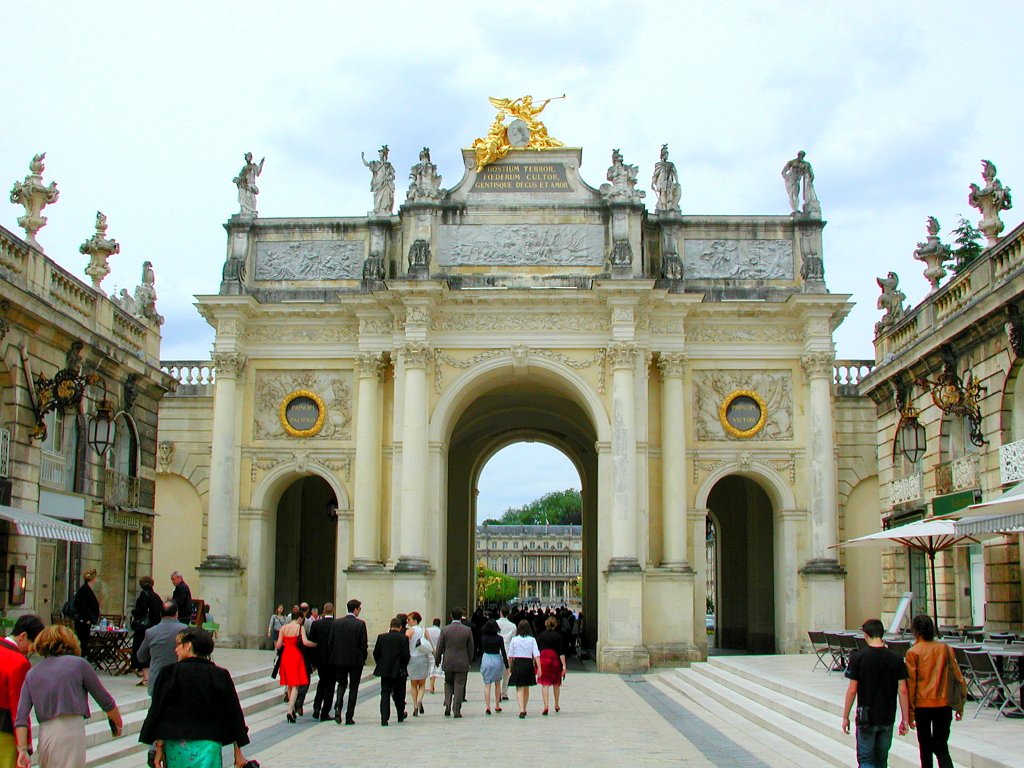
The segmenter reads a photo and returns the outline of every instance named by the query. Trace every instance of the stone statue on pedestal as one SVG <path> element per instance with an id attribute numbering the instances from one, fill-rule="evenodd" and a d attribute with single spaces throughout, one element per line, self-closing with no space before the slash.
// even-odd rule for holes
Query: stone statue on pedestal
<path id="1" fill-rule="evenodd" d="M 668 145 L 664 144 L 661 149 L 659 162 L 656 163 L 652 180 L 652 189 L 657 197 L 656 213 L 680 213 L 679 205 L 681 190 L 675 164 L 668 160 Z"/>
<path id="2" fill-rule="evenodd" d="M 165 318 L 157 312 L 156 307 L 157 295 L 155 289 L 155 275 L 152 265 L 152 261 L 143 261 L 142 269 L 141 284 L 136 286 L 134 299 L 137 315 L 156 323 L 162 325 Z"/>
<path id="3" fill-rule="evenodd" d="M 793 213 L 801 213 L 799 205 L 801 192 L 803 197 L 803 213 L 820 216 L 820 204 L 813 187 L 814 175 L 812 165 L 805 159 L 806 152 L 802 150 L 798 152 L 797 157 L 787 162 L 782 170 L 782 174 Z"/>
<path id="4" fill-rule="evenodd" d="M 432 201 L 440 199 L 444 194 L 444 190 L 440 188 L 441 177 L 437 172 L 437 166 L 431 161 L 429 148 L 424 147 L 419 154 L 419 162 L 413 166 L 410 172 L 411 183 L 407 193 L 407 202 Z"/>
<path id="5" fill-rule="evenodd" d="M 997 171 L 995 165 L 990 161 L 982 159 L 982 175 L 986 185 L 981 189 L 975 184 L 970 184 L 971 191 L 968 198 L 969 205 L 980 211 L 983 217 L 977 227 L 986 237 L 989 248 L 997 243 L 999 235 L 1004 230 L 1004 224 L 1000 218 L 999 213 L 1012 207 L 1011 190 L 1003 185 L 996 176 Z"/>
<path id="6" fill-rule="evenodd" d="M 914 252 L 914 258 L 927 264 L 924 274 L 931 284 L 933 292 L 938 289 L 940 280 L 947 274 L 942 264 L 950 258 L 950 248 L 940 242 L 938 235 L 940 228 L 938 220 L 934 217 L 929 217 L 927 221 L 927 230 L 928 236 L 926 242 L 917 244 L 917 248 Z"/>
<path id="7" fill-rule="evenodd" d="M 34 235 L 46 224 L 47 218 L 40 214 L 45 206 L 56 202 L 60 195 L 56 182 L 52 182 L 47 186 L 42 183 L 43 163 L 46 153 L 35 154 L 30 164 L 30 174 L 26 176 L 22 182 L 15 182 L 10 195 L 11 204 L 21 204 L 25 209 L 25 214 L 17 219 L 17 224 L 25 230 L 27 242 L 38 249 L 42 250 Z"/>
<path id="8" fill-rule="evenodd" d="M 625 164 L 623 157 L 618 149 L 614 149 L 612 153 L 612 164 L 608 169 L 606 177 L 610 183 L 602 184 L 599 191 L 606 200 L 636 201 L 645 197 L 645 191 L 635 189 L 638 176 L 638 166 Z"/>
<path id="9" fill-rule="evenodd" d="M 876 281 L 882 291 L 876 303 L 876 308 L 885 311 L 884 315 L 875 327 L 876 335 L 882 330 L 893 325 L 901 319 L 905 312 L 904 302 L 906 298 L 905 294 L 898 289 L 899 279 L 895 272 L 890 271 L 886 278 L 878 277 Z"/>
<path id="10" fill-rule="evenodd" d="M 393 165 L 388 161 L 389 149 L 387 145 L 383 145 L 379 151 L 379 160 L 366 162 L 365 154 L 361 153 L 362 163 L 372 172 L 371 189 L 374 199 L 373 215 L 380 216 L 391 216 L 394 202 L 396 174 Z"/>
<path id="11" fill-rule="evenodd" d="M 256 182 L 256 178 L 261 175 L 265 159 L 263 157 L 258 165 L 253 162 L 253 156 L 251 152 L 246 152 L 244 156 L 245 163 L 237 175 L 232 181 L 237 186 L 240 209 L 240 214 L 244 216 L 256 216 L 256 196 L 259 192 Z"/>

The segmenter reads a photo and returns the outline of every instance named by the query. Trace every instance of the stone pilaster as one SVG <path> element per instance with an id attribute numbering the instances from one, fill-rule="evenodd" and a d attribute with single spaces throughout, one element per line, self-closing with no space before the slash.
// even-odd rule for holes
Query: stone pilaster
<path id="1" fill-rule="evenodd" d="M 812 352 L 804 355 L 801 360 L 809 381 L 809 405 L 808 424 L 810 433 L 809 448 L 811 534 L 811 560 L 804 566 L 804 570 L 828 573 L 842 573 L 833 548 L 838 542 L 837 478 L 833 429 L 832 385 L 833 381 L 833 356 L 826 352 Z"/>
<path id="2" fill-rule="evenodd" d="M 637 345 L 632 343 L 618 343 L 608 347 L 608 356 L 613 370 L 612 413 L 612 433 L 611 437 L 613 502 L 612 507 L 612 550 L 608 568 L 609 572 L 640 571 L 637 555 L 637 482 L 635 391 L 635 368 Z"/>
<path id="3" fill-rule="evenodd" d="M 683 352 L 661 353 L 658 364 L 662 379 L 661 418 L 662 450 L 662 520 L 664 537 L 662 567 L 689 569 L 687 531 L 687 474 L 685 470 L 685 445 L 687 429 L 683 379 L 687 364 L 687 357 Z"/>
<path id="4" fill-rule="evenodd" d="M 428 422 L 428 393 L 427 368 L 432 348 L 427 342 L 413 341 L 402 344 L 399 348 L 403 363 L 404 393 L 402 432 L 401 505 L 400 551 L 395 571 L 427 571 L 430 563 L 425 556 L 424 523 L 426 516 L 426 505 L 428 454 L 427 430 Z"/>
<path id="5" fill-rule="evenodd" d="M 381 517 L 381 437 L 380 384 L 385 365 L 382 354 L 362 353 L 356 356 L 355 365 L 358 382 L 358 394 L 355 441 L 356 446 L 354 477 L 354 555 L 351 570 L 381 569 L 380 529 Z"/>
<path id="6" fill-rule="evenodd" d="M 236 454 L 237 440 L 236 420 L 239 409 L 237 398 L 237 379 L 242 376 L 247 364 L 246 356 L 237 352 L 221 352 L 213 355 L 216 378 L 214 395 L 211 455 L 211 470 L 208 507 L 207 557 L 200 568 L 208 570 L 237 570 L 239 566 L 237 554 L 239 467 Z"/>

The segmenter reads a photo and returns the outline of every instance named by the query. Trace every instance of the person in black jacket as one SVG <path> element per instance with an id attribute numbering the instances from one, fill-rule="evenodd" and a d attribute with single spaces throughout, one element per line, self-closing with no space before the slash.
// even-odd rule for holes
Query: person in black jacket
<path id="1" fill-rule="evenodd" d="M 77 591 L 73 600 L 74 621 L 75 629 L 81 648 L 81 654 L 83 658 L 88 658 L 87 653 L 92 626 L 100 622 L 100 607 L 98 599 L 91 585 L 97 576 L 97 572 L 94 568 L 83 571 L 83 583 Z"/>
<path id="2" fill-rule="evenodd" d="M 162 599 L 153 591 L 154 581 L 151 576 L 144 576 L 139 579 L 140 591 L 131 613 L 132 644 L 131 667 L 142 680 L 138 685 L 147 685 L 149 664 L 141 662 L 138 658 L 138 651 L 142 644 L 147 629 L 160 623 L 161 619 Z"/>
<path id="3" fill-rule="evenodd" d="M 381 725 L 387 727 L 390 717 L 390 701 L 394 700 L 398 722 L 402 722 L 407 718 L 406 705 L 406 680 L 408 676 L 407 668 L 411 657 L 408 639 L 404 633 L 402 619 L 397 616 L 391 620 L 389 631 L 378 635 L 373 652 L 373 657 L 376 663 L 374 675 L 381 678 L 380 703 Z"/>
<path id="4" fill-rule="evenodd" d="M 361 601 L 353 599 L 347 602 L 348 613 L 343 617 L 333 622 L 328 641 L 328 657 L 331 664 L 335 667 L 338 690 L 335 711 L 335 722 L 341 724 L 341 708 L 347 687 L 350 693 L 345 715 L 345 725 L 355 724 L 354 717 L 359 684 L 368 654 L 368 636 L 365 622 L 357 617 L 361 610 Z"/>
<path id="5" fill-rule="evenodd" d="M 322 617 L 307 628 L 307 636 L 309 640 L 316 643 L 316 664 L 319 676 L 313 706 L 313 718 L 325 721 L 331 719 L 331 708 L 333 704 L 336 681 L 336 669 L 330 662 L 328 652 L 328 645 L 332 626 L 335 620 L 334 615 L 334 605 L 329 602 L 324 604 Z"/>
<path id="6" fill-rule="evenodd" d="M 171 574 L 170 580 L 174 586 L 171 599 L 178 605 L 178 620 L 187 625 L 191 623 L 194 617 L 192 598 L 190 588 L 184 580 L 180 572 L 176 571 Z"/>
<path id="7" fill-rule="evenodd" d="M 162 670 L 156 681 L 151 704 L 140 733 L 140 742 L 156 745 L 156 765 L 185 765 L 194 766 L 221 765 L 221 745 L 234 744 L 234 765 L 241 768 L 247 763 L 241 748 L 249 743 L 248 730 L 234 684 L 228 671 L 215 665 L 209 658 L 214 648 L 214 641 L 211 633 L 198 627 L 189 627 L 178 634 L 175 651 L 179 662 Z"/>

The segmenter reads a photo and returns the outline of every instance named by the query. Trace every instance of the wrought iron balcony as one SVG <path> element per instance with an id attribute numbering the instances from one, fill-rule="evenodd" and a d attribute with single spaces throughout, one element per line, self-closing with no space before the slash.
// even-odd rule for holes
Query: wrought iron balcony
<path id="1" fill-rule="evenodd" d="M 11 434 L 10 430 L 6 428 L 0 428 L 0 477 L 8 477 L 10 473 L 10 456 Z"/>
<path id="2" fill-rule="evenodd" d="M 1018 440 L 1000 447 L 1000 479 L 1002 484 L 1024 481 L 1024 440 Z"/>
<path id="3" fill-rule="evenodd" d="M 48 451 L 42 449 L 40 461 L 39 479 L 40 485 L 59 490 L 65 490 L 65 475 L 67 464 L 67 460 L 65 456 Z"/>
<path id="4" fill-rule="evenodd" d="M 890 484 L 890 506 L 894 506 L 905 503 L 916 501 L 922 497 L 923 477 L 922 473 L 917 473 L 901 478 L 894 479 Z"/>
<path id="5" fill-rule="evenodd" d="M 969 455 L 935 467 L 935 476 L 936 494 L 941 495 L 952 493 L 958 491 L 978 488 L 980 483 L 979 470 L 979 461 L 977 455 Z"/>
<path id="6" fill-rule="evenodd" d="M 104 496 L 104 503 L 110 506 L 129 508 L 135 508 L 139 505 L 140 485 L 139 479 L 108 468 L 105 471 Z"/>

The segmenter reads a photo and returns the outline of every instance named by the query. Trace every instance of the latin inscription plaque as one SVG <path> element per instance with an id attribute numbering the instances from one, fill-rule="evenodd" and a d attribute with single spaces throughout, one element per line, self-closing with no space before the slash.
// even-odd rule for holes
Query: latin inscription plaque
<path id="1" fill-rule="evenodd" d="M 566 168 L 563 163 L 505 163 L 488 165 L 478 173 L 471 191 L 489 193 L 544 192 L 571 192 L 572 189 L 567 178 Z"/>
<path id="2" fill-rule="evenodd" d="M 326 415 L 324 403 L 316 394 L 301 389 L 288 395 L 282 400 L 279 414 L 282 425 L 287 433 L 294 437 L 311 437 L 315 435 L 322 429 Z"/>
<path id="3" fill-rule="evenodd" d="M 727 433 L 733 437 L 740 438 L 748 438 L 757 434 L 764 426 L 767 420 L 767 410 L 765 402 L 755 391 L 739 390 L 732 393 L 722 402 L 719 413 L 720 420 Z"/>

